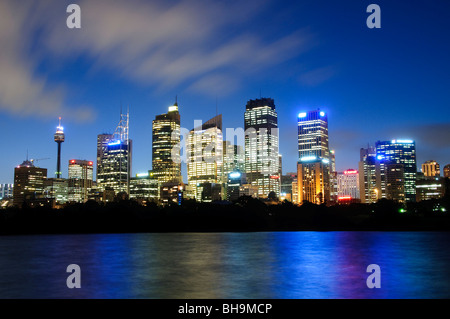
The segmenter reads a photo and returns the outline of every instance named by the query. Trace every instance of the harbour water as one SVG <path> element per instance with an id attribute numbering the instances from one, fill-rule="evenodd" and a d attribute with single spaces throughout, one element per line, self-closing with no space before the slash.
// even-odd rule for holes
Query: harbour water
<path id="1" fill-rule="evenodd" d="M 450 233 L 446 232 L 256 232 L 252 233 L 158 233 L 8 236 L 0 237 L 0 298 L 198 298 L 293 299 L 326 298 L 450 298 Z M 65 283 L 69 274 L 66 270 L 69 264 L 78 264 L 81 270 L 81 288 L 69 289 Z M 381 270 L 381 288 L 368 289 L 366 280 L 370 273 L 366 272 L 369 264 L 378 264 Z"/>

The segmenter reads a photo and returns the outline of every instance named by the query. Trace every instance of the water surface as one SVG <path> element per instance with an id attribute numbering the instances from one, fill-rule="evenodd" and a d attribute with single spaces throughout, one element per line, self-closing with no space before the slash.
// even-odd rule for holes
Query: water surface
<path id="1" fill-rule="evenodd" d="M 179 233 L 59 235 L 9 236 L 0 237 L 0 298 L 264 298 L 287 299 L 320 298 L 450 298 L 450 233 L 444 232 L 264 232 L 260 233 Z M 366 283 L 367 275 L 366 268 L 369 264 L 378 264 L 381 268 L 381 289 L 368 289 Z M 68 264 L 78 264 L 81 268 L 81 289 L 67 289 L 66 280 L 69 275 L 66 271 Z"/>

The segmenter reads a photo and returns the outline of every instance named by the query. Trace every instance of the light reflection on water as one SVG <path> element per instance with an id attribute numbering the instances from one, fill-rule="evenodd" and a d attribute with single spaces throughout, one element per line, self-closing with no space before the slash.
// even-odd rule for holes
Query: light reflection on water
<path id="1" fill-rule="evenodd" d="M 268 232 L 264 233 L 192 233 L 60 235 L 16 236 L 0 237 L 0 298 L 246 298 L 291 299 L 314 298 L 450 298 L 450 256 L 449 251 L 450 233 L 442 232 Z M 374 263 L 381 267 L 381 289 L 369 289 L 366 285 L 366 266 Z M 66 267 L 70 264 L 78 264 L 81 268 L 81 289 L 69 289 L 66 285 Z"/>

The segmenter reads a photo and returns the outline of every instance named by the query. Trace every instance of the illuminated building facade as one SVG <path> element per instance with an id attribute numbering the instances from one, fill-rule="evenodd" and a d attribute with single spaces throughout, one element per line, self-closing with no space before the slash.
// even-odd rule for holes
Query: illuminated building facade
<path id="1" fill-rule="evenodd" d="M 114 190 L 115 194 L 122 192 L 128 193 L 131 168 L 131 140 L 126 142 L 124 141 L 118 140 L 109 143 L 103 157 L 101 164 L 102 168 L 102 172 L 99 176 L 98 184 L 99 183 L 103 189 L 110 189 Z"/>
<path id="2" fill-rule="evenodd" d="M 12 198 L 13 196 L 13 189 L 14 185 L 12 184 L 0 184 L 0 200 L 6 198 Z"/>
<path id="3" fill-rule="evenodd" d="M 235 171 L 227 174 L 226 195 L 226 199 L 229 201 L 233 201 L 237 200 L 240 196 L 240 187 L 244 184 L 245 178 L 243 173 L 239 171 Z"/>
<path id="4" fill-rule="evenodd" d="M 245 142 L 245 172 L 248 183 L 258 187 L 258 196 L 262 198 L 267 198 L 270 192 L 274 192 L 279 197 L 281 180 L 279 164 L 279 143 L 277 114 L 275 107 L 274 100 L 270 98 L 259 98 L 261 99 L 250 100 L 247 102 L 246 109 L 244 116 Z"/>
<path id="5" fill-rule="evenodd" d="M 303 112 L 298 115 L 298 157 L 297 172 L 298 202 L 302 203 L 306 201 L 318 204 L 326 203 L 330 202 L 331 189 L 330 176 L 331 165 L 328 138 L 328 121 L 326 113 L 316 109 L 315 111 Z"/>
<path id="6" fill-rule="evenodd" d="M 445 193 L 445 178 L 435 177 L 418 176 L 416 183 L 416 200 L 419 202 L 425 200 L 438 199 L 444 197 Z"/>
<path id="7" fill-rule="evenodd" d="M 397 163 L 387 163 L 384 165 L 380 165 L 380 169 L 382 168 L 384 169 L 385 183 L 385 190 L 384 197 L 387 199 L 402 203 L 406 202 L 405 201 L 405 192 L 404 165 Z"/>
<path id="8" fill-rule="evenodd" d="M 130 199 L 134 199 L 138 201 L 142 204 L 146 204 L 148 202 L 158 202 L 159 198 L 159 189 L 160 185 L 157 179 L 152 176 L 154 175 L 150 172 L 146 173 L 141 173 L 130 179 L 130 196 L 129 194 Z"/>
<path id="9" fill-rule="evenodd" d="M 58 205 L 59 204 L 64 204 L 68 202 L 68 180 L 63 178 L 48 178 L 44 181 L 45 191 L 45 197 L 54 200 L 54 204 Z"/>
<path id="10" fill-rule="evenodd" d="M 444 166 L 444 177 L 446 178 L 450 178 L 450 164 L 448 164 Z"/>
<path id="11" fill-rule="evenodd" d="M 206 184 L 212 184 L 223 185 L 224 181 L 223 172 L 223 146 L 222 123 L 222 116 L 218 115 L 201 125 L 191 130 L 188 135 L 187 146 L 187 170 L 188 184 L 193 187 L 197 187 L 196 196 L 196 200 L 202 201 L 202 196 L 203 188 L 208 187 Z"/>
<path id="12" fill-rule="evenodd" d="M 102 176 L 103 172 L 103 166 L 100 164 L 103 162 L 106 150 L 107 150 L 108 144 L 109 143 L 113 140 L 113 134 L 102 133 L 104 134 L 99 134 L 97 137 L 97 158 L 96 177 L 96 181 L 100 180 L 99 179 L 99 175 Z"/>
<path id="13" fill-rule="evenodd" d="M 439 177 L 441 176 L 440 172 L 440 168 L 439 164 L 435 161 L 433 160 L 429 160 L 422 164 L 422 173 L 423 173 L 425 177 Z"/>
<path id="14" fill-rule="evenodd" d="M 167 182 L 168 183 L 163 183 L 161 187 L 160 188 L 160 200 L 163 205 L 167 205 L 174 204 L 181 205 L 181 204 L 183 200 L 183 192 L 185 187 L 182 183 L 178 184 Z"/>
<path id="15" fill-rule="evenodd" d="M 93 186 L 93 162 L 91 161 L 73 159 L 69 161 L 69 165 L 68 172 L 69 170 L 68 187 L 68 201 L 70 202 L 83 203 L 87 201 L 89 193 Z"/>
<path id="16" fill-rule="evenodd" d="M 333 202 L 337 202 L 338 194 L 338 173 L 336 170 L 336 163 L 335 152 L 334 150 L 330 150 L 330 201 Z"/>
<path id="17" fill-rule="evenodd" d="M 416 202 L 416 178 L 417 168 L 416 157 L 415 142 L 411 140 L 393 140 L 391 141 L 378 141 L 376 144 L 376 158 L 379 165 L 379 177 L 377 185 L 381 190 L 382 198 L 390 198 L 394 195 L 388 194 L 393 189 L 388 187 L 388 184 L 394 182 L 388 178 L 387 174 L 391 172 L 391 179 L 393 173 L 392 168 L 387 167 L 388 164 L 400 164 L 403 165 L 403 176 L 402 181 L 404 184 L 404 200 L 407 202 Z M 398 175 L 399 166 L 397 165 L 395 171 Z M 400 179 L 397 176 L 396 179 Z"/>
<path id="18" fill-rule="evenodd" d="M 283 198 L 289 201 L 293 201 L 293 183 L 297 178 L 297 173 L 285 173 L 287 174 L 281 176 L 281 198 Z"/>
<path id="19" fill-rule="evenodd" d="M 366 204 L 374 203 L 380 198 L 381 194 L 380 190 L 377 187 L 377 170 L 376 151 L 374 147 L 369 147 L 367 148 L 361 148 L 360 152 L 359 173 L 359 178 L 360 198 L 362 203 L 368 203 Z"/>
<path id="20" fill-rule="evenodd" d="M 227 141 L 223 141 L 223 158 L 224 176 L 228 176 L 229 173 L 236 171 L 245 172 L 245 156 L 243 147 L 239 145 L 235 145 Z"/>
<path id="21" fill-rule="evenodd" d="M 101 190 L 113 190 L 115 194 L 124 193 L 129 194 L 129 184 L 131 171 L 132 155 L 132 140 L 128 137 L 129 125 L 129 114 L 120 114 L 120 121 L 113 136 L 113 139 L 109 140 L 103 152 L 100 163 L 100 170 L 97 183 Z"/>
<path id="22" fill-rule="evenodd" d="M 14 173 L 13 205 L 16 206 L 21 207 L 24 202 L 45 198 L 45 185 L 44 183 L 47 177 L 47 169 L 43 168 L 35 167 L 32 162 L 27 160 L 20 165 L 15 168 Z"/>
<path id="23" fill-rule="evenodd" d="M 344 197 L 350 197 L 353 199 L 357 199 L 360 197 L 359 180 L 359 172 L 354 169 L 349 169 L 345 171 L 337 173 L 337 198 Z"/>
<path id="24" fill-rule="evenodd" d="M 176 101 L 174 105 L 169 107 L 168 113 L 156 116 L 152 123 L 152 171 L 156 179 L 161 183 L 170 182 L 174 182 L 178 183 L 182 182 L 181 171 L 180 148 L 180 115 L 178 111 L 178 105 Z"/>

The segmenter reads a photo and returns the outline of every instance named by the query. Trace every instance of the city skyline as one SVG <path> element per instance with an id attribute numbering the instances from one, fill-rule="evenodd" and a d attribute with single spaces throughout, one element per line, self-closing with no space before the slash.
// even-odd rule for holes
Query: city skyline
<path id="1" fill-rule="evenodd" d="M 450 99 L 447 94 L 450 66 L 446 58 L 450 53 L 450 45 L 439 36 L 445 26 L 443 13 L 449 6 L 447 2 L 401 4 L 378 1 L 382 9 L 383 25 L 379 30 L 369 30 L 365 24 L 367 2 L 356 5 L 330 3 L 277 5 L 274 1 L 241 3 L 233 2 L 226 9 L 221 3 L 202 6 L 200 1 L 176 1 L 170 4 L 133 2 L 130 6 L 81 2 L 83 22 L 81 30 L 70 30 L 65 27 L 67 2 L 33 5 L 2 1 L 0 10 L 2 17 L 0 43 L 5 50 L 1 58 L 0 93 L 0 126 L 3 132 L 14 132 L 15 139 L 4 139 L 6 151 L 0 159 L 0 183 L 13 183 L 13 169 L 26 159 L 27 149 L 32 159 L 51 158 L 39 162 L 38 166 L 47 168 L 51 178 L 56 167 L 55 143 L 52 139 L 59 115 L 63 118 L 66 137 L 62 150 L 62 164 L 71 159 L 96 160 L 96 135 L 113 132 L 118 120 L 121 105 L 130 107 L 130 137 L 134 143 L 132 177 L 151 168 L 151 120 L 158 114 L 165 114 L 177 94 L 180 107 L 181 127 L 192 128 L 195 119 L 207 120 L 218 112 L 223 114 L 223 127 L 244 127 L 245 102 L 262 96 L 274 98 L 277 107 L 280 144 L 284 172 L 296 172 L 296 134 L 298 113 L 321 108 L 329 115 L 330 149 L 335 149 L 337 172 L 358 166 L 359 149 L 380 140 L 413 139 L 417 143 L 417 164 L 434 159 L 444 168 L 450 157 L 450 142 L 448 126 Z M 110 19 L 121 11 L 131 23 L 121 32 Z M 209 18 L 204 21 L 210 31 L 200 32 L 202 28 L 193 22 L 189 30 L 181 28 L 200 14 Z M 108 36 L 109 43 L 82 42 L 85 33 Z M 149 16 L 160 12 L 165 26 L 176 23 L 173 29 L 161 31 Z M 153 47 L 159 50 L 168 50 L 170 60 L 159 60 L 146 50 Z M 123 63 L 111 56 L 111 47 L 119 47 Z M 152 61 L 152 72 L 140 74 L 137 69 Z M 267 24 L 257 27 L 251 23 L 264 16 Z M 68 177 L 67 165 L 62 165 L 62 177 Z M 329 21 L 336 21 L 340 28 L 329 28 Z M 139 64 L 126 66 L 135 57 Z M 414 24 L 417 19 L 424 19 L 428 23 Z M 42 26 L 42 35 L 34 30 Z M 153 31 L 142 35 L 141 29 Z M 206 65 L 196 71 L 190 65 L 196 67 Z M 405 27 L 412 32 L 402 33 Z M 124 47 L 136 48 L 129 52 Z M 60 23 L 61 27 L 49 28 Z M 435 48 L 431 53 L 426 47 Z"/>
<path id="2" fill-rule="evenodd" d="M 35 164 L 36 167 L 48 169 L 48 178 L 51 178 L 58 175 L 57 167 L 53 173 L 53 167 L 49 167 L 44 164 L 40 165 L 39 164 Z M 99 157 L 98 158 L 99 146 L 99 138 L 103 136 L 113 136 L 113 134 L 105 133 L 100 133 L 95 137 L 97 142 L 96 148 L 97 156 L 93 158 L 97 158 L 96 166 L 97 164 L 97 168 L 95 170 L 98 174 L 98 161 Z M 428 162 L 436 162 L 439 166 L 439 164 L 443 167 L 450 164 L 440 163 L 432 159 L 427 160 L 422 162 L 417 161 L 417 167 L 416 172 L 421 172 L 422 165 Z M 349 169 L 353 169 L 358 168 L 358 162 L 356 155 L 353 165 L 347 166 L 342 166 L 341 164 L 342 169 L 337 169 L 336 172 L 343 172 Z M 152 166 L 150 162 L 149 167 L 136 171 L 134 169 L 132 173 L 130 173 L 130 177 L 136 176 L 138 175 L 152 170 Z M 38 162 L 41 160 L 48 160 L 52 158 L 38 158 L 30 156 L 27 148 L 26 157 L 21 161 L 34 161 Z M 186 171 L 186 164 L 181 157 L 182 172 L 184 171 L 182 176 L 183 180 L 183 184 L 188 182 Z M 380 140 L 373 140 L 368 143 L 369 147 L 374 147 Z M 60 171 L 68 173 L 68 169 L 70 165 L 61 165 L 62 170 Z M 224 141 L 231 142 L 225 138 L 227 138 L 225 133 L 227 128 L 223 128 L 222 130 Z M 297 168 L 290 170 L 283 167 L 283 171 L 287 173 L 292 172 L 296 172 Z M 70 164 L 70 161 L 76 158 L 78 158 L 75 156 L 68 158 L 67 162 Z M 63 128 L 60 124 L 55 128 L 57 128 L 57 132 Z M 306 112 L 300 112 L 298 115 L 300 118 Z M 2 184 L 13 184 L 13 182 L 3 182 L 2 180 Z M 95 160 L 85 158 L 84 161 L 93 161 Z M 245 145 L 238 144 L 237 146 L 245 148 Z M 313 112 L 318 110 L 307 110 L 307 112 Z M 55 165 L 58 166 L 57 161 L 57 157 L 56 155 Z M 67 178 L 69 177 L 62 174 L 62 178 Z M 301 159 L 297 155 L 296 162 Z M 235 130 L 243 127 L 239 127 L 237 128 L 229 128 Z M 364 149 L 364 145 L 362 145 L 359 150 Z M 19 166 L 21 164 L 14 165 L 12 168 Z M 195 121 L 201 121 L 202 123 L 203 119 L 200 119 Z M 187 144 L 187 141 L 182 142 L 182 146 L 184 142 Z M 411 140 L 403 140 L 406 141 L 411 141 L 416 142 Z M 395 137 L 392 141 L 396 141 Z M 298 147 L 298 145 L 294 145 L 294 147 Z M 64 152 L 62 152 L 62 156 L 64 156 Z M 181 129 L 185 129 L 183 126 Z M 188 137 L 186 135 L 184 138 Z M 235 141 L 231 141 L 232 143 Z M 330 150 L 331 152 L 331 145 Z M 186 150 L 183 151 L 186 152 Z M 324 113 L 326 112 L 321 112 Z M 155 115 L 158 116 L 160 115 Z M 131 137 L 130 140 L 131 142 Z M 239 137 L 238 140 L 239 142 Z M 397 139 L 400 140 L 402 139 Z M 235 144 L 230 144 L 233 145 Z M 133 151 L 134 153 L 134 148 Z M 297 151 L 298 153 L 298 148 Z"/>

